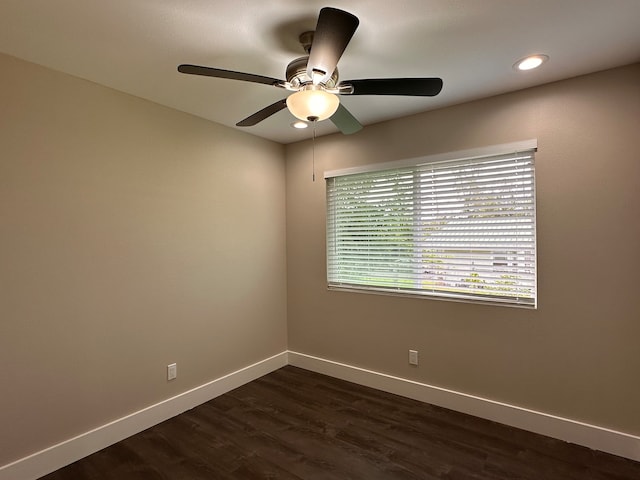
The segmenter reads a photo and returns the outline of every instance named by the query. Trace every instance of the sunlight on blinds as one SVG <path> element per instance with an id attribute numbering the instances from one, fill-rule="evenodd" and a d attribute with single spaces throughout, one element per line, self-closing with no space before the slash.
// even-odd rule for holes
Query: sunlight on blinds
<path id="1" fill-rule="evenodd" d="M 528 306 L 536 306 L 536 271 L 534 149 L 526 151 L 486 157 L 418 164 L 413 166 L 327 178 L 327 251 L 328 281 L 330 288 L 369 289 L 387 292 L 482 300 Z"/>

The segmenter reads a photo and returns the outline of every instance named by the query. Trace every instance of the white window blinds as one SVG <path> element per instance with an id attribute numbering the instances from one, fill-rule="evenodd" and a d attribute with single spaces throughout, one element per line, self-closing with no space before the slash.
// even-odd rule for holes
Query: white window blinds
<path id="1" fill-rule="evenodd" d="M 389 169 L 331 176 L 327 180 L 327 262 L 329 287 L 333 289 L 352 289 L 444 297 L 462 300 L 476 300 L 536 307 L 535 185 L 534 180 L 534 148 L 523 151 L 454 160 L 420 163 Z"/>

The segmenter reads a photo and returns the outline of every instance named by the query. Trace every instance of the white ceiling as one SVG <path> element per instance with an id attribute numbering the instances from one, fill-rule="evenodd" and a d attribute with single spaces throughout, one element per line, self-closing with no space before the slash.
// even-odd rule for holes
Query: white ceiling
<path id="1" fill-rule="evenodd" d="M 235 128 L 236 122 L 287 95 L 287 91 L 260 84 L 180 74 L 175 69 L 182 62 L 283 78 L 287 63 L 304 54 L 296 39 L 301 32 L 314 29 L 320 7 L 332 6 L 354 13 L 360 20 L 360 26 L 339 63 L 340 80 L 367 78 L 437 76 L 445 80 L 441 95 L 430 98 L 369 96 L 341 97 L 341 101 L 364 125 L 640 61 L 640 0 L 347 0 L 331 2 L 312 0 L 0 0 L 0 51 Z M 308 138 L 311 132 L 294 130 L 289 124 L 295 119 L 286 109 L 255 126 L 243 130 L 284 144 Z M 537 71 L 517 72 L 511 67 L 517 59 L 533 53 L 546 53 L 551 59 Z M 338 131 L 329 120 L 318 124 L 318 135 Z"/>

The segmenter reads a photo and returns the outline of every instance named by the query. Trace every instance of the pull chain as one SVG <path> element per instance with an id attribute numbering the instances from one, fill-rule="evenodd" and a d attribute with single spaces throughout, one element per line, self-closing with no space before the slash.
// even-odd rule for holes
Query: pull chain
<path id="1" fill-rule="evenodd" d="M 312 181 L 315 182 L 315 149 L 316 129 L 316 121 L 314 121 L 313 124 L 313 128 L 312 159 Z"/>
<path id="2" fill-rule="evenodd" d="M 315 148 L 316 130 L 316 126 L 318 119 L 319 118 L 315 116 L 311 116 L 307 119 L 312 122 L 313 126 L 312 149 L 312 181 L 315 182 Z"/>

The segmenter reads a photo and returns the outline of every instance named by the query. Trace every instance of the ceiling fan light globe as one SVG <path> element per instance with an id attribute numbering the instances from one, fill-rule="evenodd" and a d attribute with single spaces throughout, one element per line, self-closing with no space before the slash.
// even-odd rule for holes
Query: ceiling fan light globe
<path id="1" fill-rule="evenodd" d="M 304 89 L 289 96 L 286 101 L 288 109 L 296 118 L 306 121 L 321 121 L 329 118 L 337 111 L 339 104 L 339 98 L 335 95 L 320 89 Z"/>

